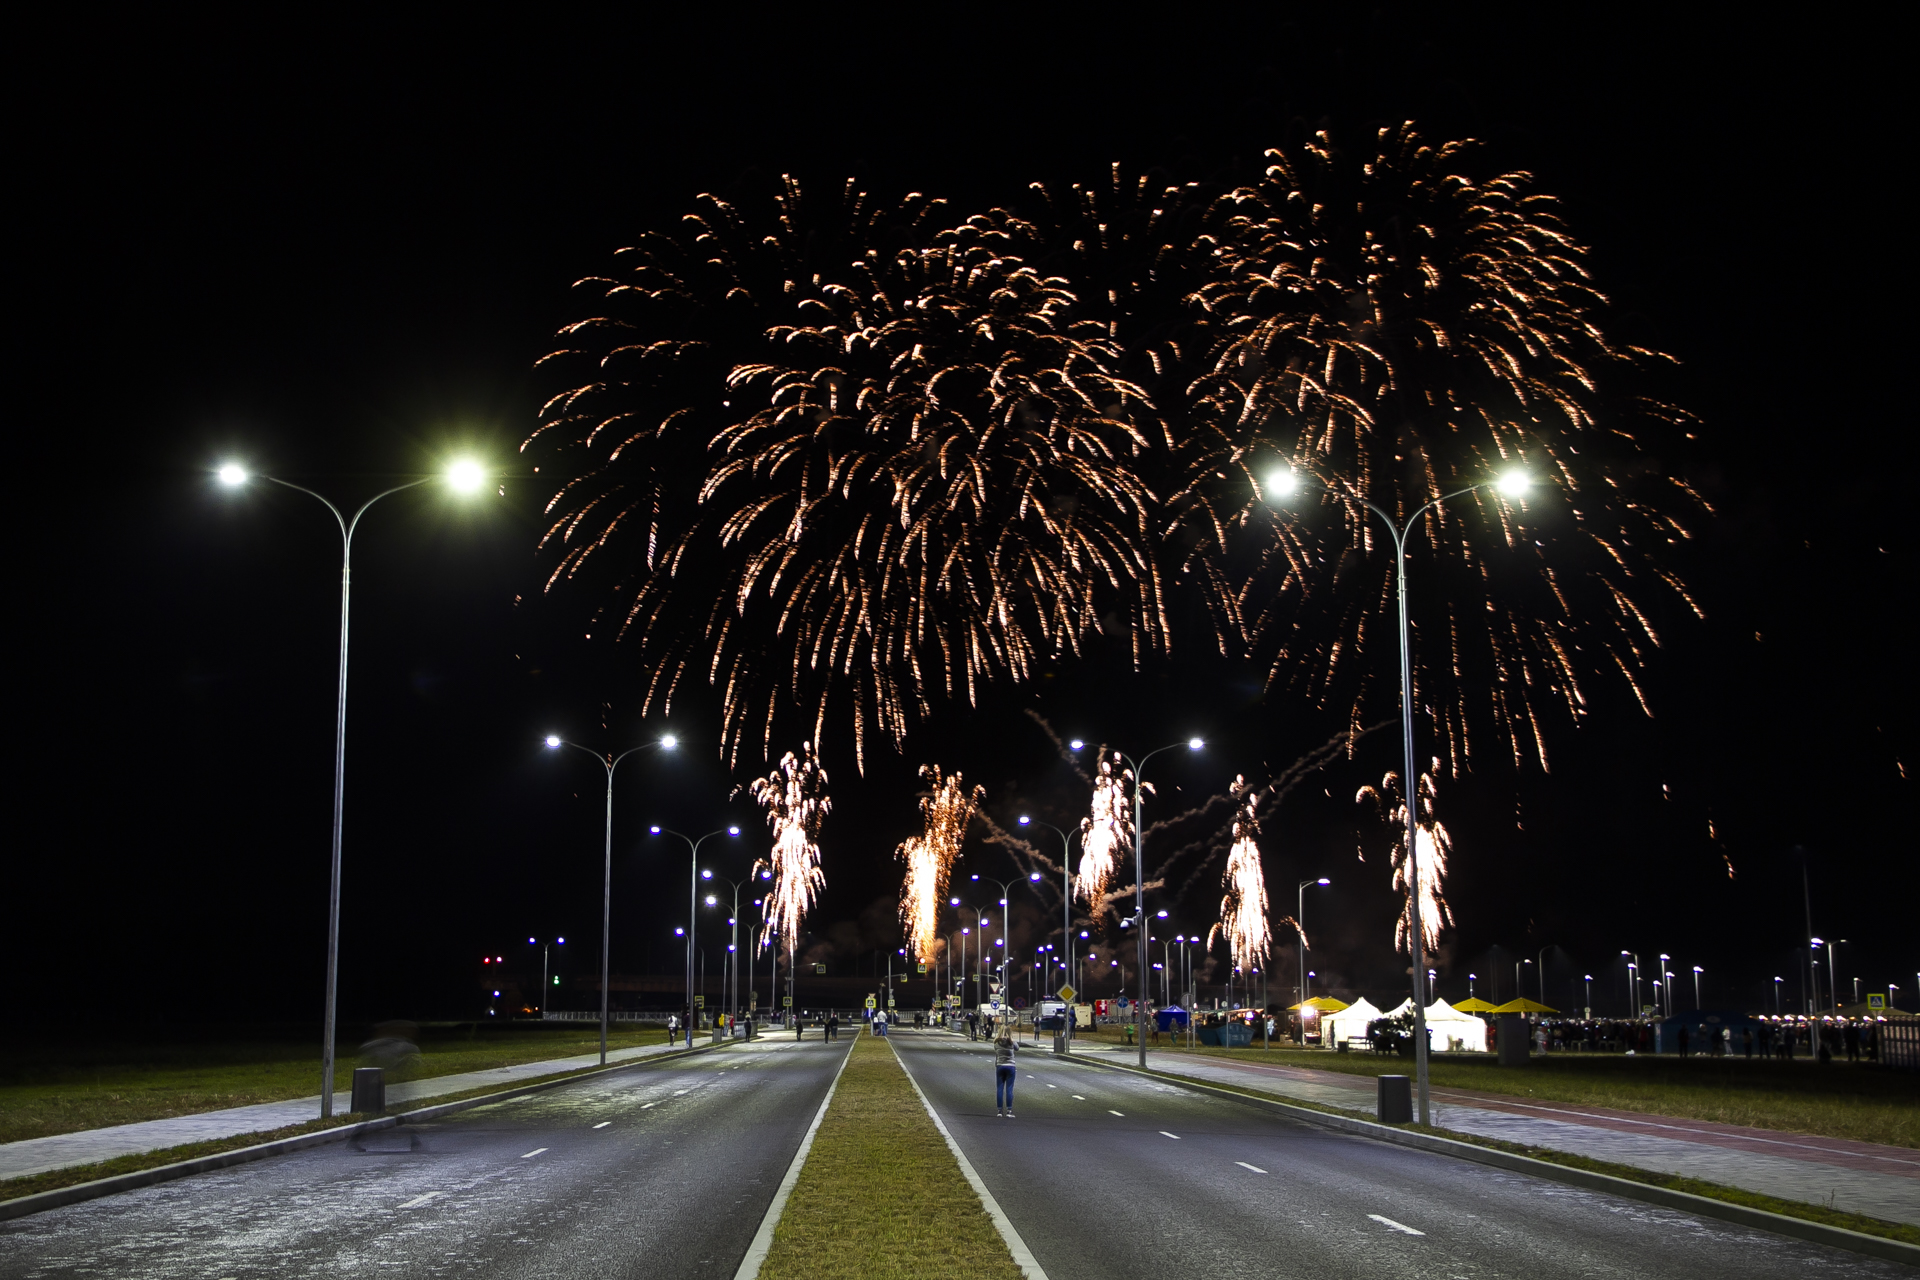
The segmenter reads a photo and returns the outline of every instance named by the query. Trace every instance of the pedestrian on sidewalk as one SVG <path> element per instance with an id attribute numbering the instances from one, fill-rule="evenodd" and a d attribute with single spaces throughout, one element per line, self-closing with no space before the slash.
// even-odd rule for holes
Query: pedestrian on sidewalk
<path id="1" fill-rule="evenodd" d="M 670 1014 L 667 1024 L 668 1035 L 667 1042 L 670 1049 L 677 1043 L 679 1020 L 677 1015 Z"/>
<path id="2" fill-rule="evenodd" d="M 1012 1102 L 1016 1073 L 1015 1058 L 1017 1047 L 1010 1022 L 1003 1020 L 999 1026 L 995 1040 L 995 1068 L 996 1114 L 1006 1118 L 1013 1118 Z"/>

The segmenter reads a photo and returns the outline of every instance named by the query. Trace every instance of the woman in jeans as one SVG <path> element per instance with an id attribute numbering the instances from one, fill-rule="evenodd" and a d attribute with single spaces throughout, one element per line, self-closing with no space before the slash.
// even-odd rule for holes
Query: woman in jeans
<path id="1" fill-rule="evenodd" d="M 1013 1118 L 1012 1103 L 1016 1069 L 1014 1063 L 1017 1048 L 1010 1020 L 1000 1022 L 995 1039 L 996 1115 Z"/>

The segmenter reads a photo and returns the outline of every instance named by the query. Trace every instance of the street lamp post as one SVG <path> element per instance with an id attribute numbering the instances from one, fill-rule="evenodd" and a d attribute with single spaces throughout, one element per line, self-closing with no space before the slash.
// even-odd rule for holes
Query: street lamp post
<path id="1" fill-rule="evenodd" d="M 690 876 L 688 933 L 686 967 L 687 979 L 687 997 L 686 1006 L 690 1030 L 694 1020 L 694 976 L 699 882 L 701 878 L 698 867 L 698 849 L 705 840 L 720 835 L 738 837 L 739 829 L 736 825 L 707 833 L 695 839 L 673 830 L 654 825 L 649 828 L 650 834 L 671 836 L 680 839 L 690 847 Z M 792 976 L 790 955 L 790 982 Z"/>
<path id="2" fill-rule="evenodd" d="M 1331 882 L 1327 877 L 1300 881 L 1297 890 L 1297 910 L 1295 918 L 1299 953 L 1300 1016 L 1298 1021 L 1301 1047 L 1305 1049 L 1305 1003 L 1307 996 L 1305 991 L 1308 944 L 1304 930 L 1304 888 L 1312 886 L 1326 886 Z"/>
<path id="3" fill-rule="evenodd" d="M 1136 1013 L 1138 1064 L 1143 1071 L 1146 1067 L 1145 1009 L 1149 992 L 1149 953 L 1148 930 L 1144 908 L 1144 835 L 1142 824 L 1144 765 L 1156 755 L 1183 746 L 1195 752 L 1205 747 L 1204 741 L 1196 737 L 1151 751 L 1136 761 L 1122 753 L 1117 753 L 1131 768 L 1133 775 L 1133 827 L 1136 880 L 1136 912 L 1131 923 L 1138 933 L 1137 939 L 1138 991 L 1139 1007 Z M 1071 744 L 1076 751 L 1084 745 L 1079 739 Z"/>
<path id="4" fill-rule="evenodd" d="M 733 897 L 729 919 L 730 937 L 728 952 L 728 985 L 727 1008 L 729 1017 L 737 1019 L 737 969 L 738 899 L 741 886 L 751 881 L 751 876 L 746 880 L 735 882 L 724 876 L 716 877 L 720 882 L 731 886 Z"/>
<path id="5" fill-rule="evenodd" d="M 672 751 L 677 745 L 677 739 L 669 733 L 656 742 L 641 744 L 617 755 L 603 754 L 555 735 L 549 735 L 544 739 L 547 749 L 556 750 L 564 746 L 573 748 L 591 756 L 602 765 L 606 776 L 604 831 L 602 949 L 601 976 L 600 1065 L 606 1064 L 609 1013 L 611 864 L 613 792 L 615 774 L 618 764 L 629 756 L 656 747 Z"/>
<path id="6" fill-rule="evenodd" d="M 1692 967 L 1696 991 L 1696 1012 L 1700 1009 L 1702 1004 L 1701 997 L 1701 976 L 1703 972 L 1703 966 L 1696 965 Z"/>
<path id="7" fill-rule="evenodd" d="M 1071 859 L 1070 855 L 1071 835 L 1048 823 L 1035 821 L 1026 815 L 1021 815 L 1018 820 L 1021 826 L 1031 825 L 1045 827 L 1061 837 L 1063 850 L 1062 864 L 1063 922 L 1063 936 L 1066 948 L 1066 965 L 1070 982 L 1072 973 L 1073 955 L 1071 920 Z M 1029 877 L 1036 882 L 1039 878 L 1038 873 L 1034 873 Z"/>
<path id="8" fill-rule="evenodd" d="M 1383 520 L 1393 535 L 1395 559 L 1395 582 L 1398 610 L 1403 751 L 1405 763 L 1403 784 L 1410 934 L 1414 953 L 1412 961 L 1414 1028 L 1418 1122 L 1430 1125 L 1428 1047 L 1422 982 L 1425 946 L 1420 913 L 1420 871 L 1417 854 L 1417 804 L 1419 773 L 1414 741 L 1409 612 L 1406 578 L 1406 540 L 1421 517 L 1453 498 L 1495 485 L 1510 499 L 1522 495 L 1530 483 L 1523 472 L 1515 471 L 1500 479 L 1463 487 L 1420 506 L 1402 526 L 1388 512 L 1360 494 L 1342 494 L 1321 482 L 1327 491 L 1359 502 Z M 1290 469 L 1274 478 L 1273 489 L 1283 497 L 1296 489 L 1299 475 Z"/>
<path id="9" fill-rule="evenodd" d="M 1656 1002 L 1663 1017 L 1672 1017 L 1672 1006 L 1673 976 L 1668 963 L 1672 957 L 1665 953 L 1660 953 L 1658 957 L 1660 964 L 1661 980 L 1664 984 L 1662 997 Z"/>
<path id="10" fill-rule="evenodd" d="M 1010 912 L 1010 882 L 1003 882 L 991 877 L 984 877 L 978 874 L 973 874 L 970 879 L 998 885 L 1002 891 L 999 900 L 1002 918 L 1001 934 L 998 944 L 1002 950 L 1002 954 L 995 966 L 1000 985 L 1004 988 L 1006 981 L 1006 967 L 1011 955 L 1007 945 L 1007 931 Z M 1029 875 L 1029 881 L 1038 881 L 1040 877 L 1038 871 Z"/>
<path id="11" fill-rule="evenodd" d="M 337 981 L 343 838 L 345 729 L 347 700 L 352 539 L 360 519 L 372 505 L 384 498 L 425 484 L 436 477 L 423 477 L 387 489 L 364 501 L 349 518 L 330 500 L 312 489 L 263 473 L 257 477 L 307 495 L 321 502 L 334 517 L 342 537 L 342 557 L 336 712 L 335 782 L 333 798 L 321 1101 L 321 1119 L 332 1117 L 337 1003 Z M 462 459 L 449 468 L 443 478 L 458 493 L 476 492 L 485 481 L 485 474 L 477 463 Z M 238 488 L 254 478 L 242 465 L 230 462 L 218 468 L 217 479 L 228 489 Z"/>
<path id="12" fill-rule="evenodd" d="M 1637 953 L 1622 949 L 1620 956 L 1629 958 L 1628 973 L 1630 993 L 1628 1016 L 1632 1018 L 1638 1016 L 1640 1005 L 1638 985 L 1639 981 L 1639 965 Z"/>
<path id="13" fill-rule="evenodd" d="M 550 991 L 549 978 L 549 953 L 551 945 L 564 945 L 565 937 L 558 937 L 551 943 L 538 943 L 542 949 L 542 994 L 539 1007 L 543 1021 L 548 1010 L 547 1001 Z M 530 937 L 528 941 L 530 945 L 536 944 L 537 940 Z"/>

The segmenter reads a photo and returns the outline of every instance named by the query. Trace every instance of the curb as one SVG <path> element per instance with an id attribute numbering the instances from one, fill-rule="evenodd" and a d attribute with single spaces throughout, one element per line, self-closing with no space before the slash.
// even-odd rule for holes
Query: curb
<path id="1" fill-rule="evenodd" d="M 728 1044 L 700 1046 L 515 1087 L 494 1093 L 428 1106 L 371 1120 L 94 1180 L 0 1202 L 0 1222 L 222 1168 L 352 1138 L 408 1123 L 416 1123 L 618 1071 L 625 1071 L 726 1048 Z"/>
<path id="2" fill-rule="evenodd" d="M 1222 1098 L 1277 1110 L 1312 1124 L 1438 1154 L 1460 1158 L 1569 1185 L 1598 1191 L 1920 1268 L 1920 1246 L 1605 1174 L 1581 1170 L 1462 1141 L 1407 1131 L 1381 1123 L 1338 1115 L 1182 1076 L 1076 1057 L 1084 1065 L 1176 1084 Z"/>

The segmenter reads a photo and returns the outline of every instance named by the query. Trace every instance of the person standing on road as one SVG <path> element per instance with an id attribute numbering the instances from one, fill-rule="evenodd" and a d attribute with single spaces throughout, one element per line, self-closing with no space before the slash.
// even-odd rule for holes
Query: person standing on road
<path id="1" fill-rule="evenodd" d="M 1010 1021 L 1004 1021 L 999 1024 L 994 1043 L 996 1102 L 996 1114 L 1008 1118 L 1013 1118 L 1012 1102 L 1016 1073 L 1015 1058 L 1017 1046 Z"/>

